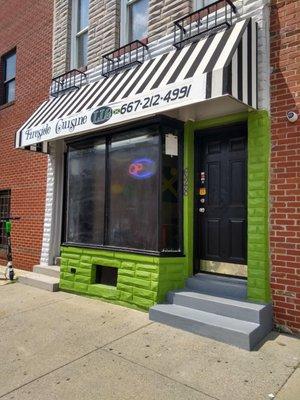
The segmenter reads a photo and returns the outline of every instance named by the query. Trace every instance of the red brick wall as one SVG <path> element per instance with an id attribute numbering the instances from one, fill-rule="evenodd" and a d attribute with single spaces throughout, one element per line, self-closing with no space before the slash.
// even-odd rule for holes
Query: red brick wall
<path id="1" fill-rule="evenodd" d="M 39 262 L 42 238 L 45 200 L 47 158 L 43 155 L 14 149 L 14 141 L 15 133 L 42 101 L 47 98 L 51 79 L 53 2 L 46 0 L 33 1 L 29 0 L 9 0 L 1 3 L 0 34 L 0 56 L 16 47 L 17 60 L 16 73 L 16 99 L 14 104 L 6 108 L 0 107 L 0 189 L 11 189 L 11 213 L 17 216 L 21 216 L 21 220 L 14 223 L 12 232 L 13 254 L 16 267 L 27 269 L 31 269 L 33 265 Z M 3 257 L 3 250 L 0 254 L 0 264 L 4 264 Z"/>
<path id="2" fill-rule="evenodd" d="M 295 124 L 287 121 L 286 112 L 290 110 L 299 113 L 300 103 L 300 0 L 274 0 L 271 6 L 271 71 L 271 107 L 272 129 L 271 180 L 271 197 L 272 201 L 271 216 L 271 239 L 272 267 L 271 284 L 273 296 L 276 323 L 294 331 L 300 331 L 300 118 Z"/>

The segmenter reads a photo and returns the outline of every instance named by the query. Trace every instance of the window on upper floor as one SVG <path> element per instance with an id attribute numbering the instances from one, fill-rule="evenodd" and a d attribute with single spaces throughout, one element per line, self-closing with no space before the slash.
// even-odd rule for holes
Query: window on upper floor
<path id="1" fill-rule="evenodd" d="M 149 0 L 121 0 L 121 18 L 120 35 L 120 39 L 121 45 L 129 43 L 136 40 L 141 40 L 147 38 L 148 34 L 149 5 Z"/>
<path id="2" fill-rule="evenodd" d="M 1 70 L 2 70 L 1 83 L 1 104 L 6 104 L 15 101 L 15 91 L 16 69 L 16 50 L 14 49 L 2 57 Z"/>
<path id="3" fill-rule="evenodd" d="M 215 2 L 217 0 L 194 0 L 194 11 L 198 10 Z"/>
<path id="4" fill-rule="evenodd" d="M 88 44 L 88 38 L 89 16 L 89 0 L 73 0 L 72 7 L 72 31 L 71 54 L 71 68 L 82 68 L 87 66 Z"/>

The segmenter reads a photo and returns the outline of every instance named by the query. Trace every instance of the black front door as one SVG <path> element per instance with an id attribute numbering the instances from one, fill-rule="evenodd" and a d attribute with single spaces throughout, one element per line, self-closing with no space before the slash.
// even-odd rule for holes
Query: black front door
<path id="1" fill-rule="evenodd" d="M 246 261 L 247 209 L 247 142 L 246 125 L 236 125 L 196 133 L 196 226 L 196 254 L 197 264 L 196 269 L 214 273 L 218 273 L 239 276 L 246 276 Z"/>

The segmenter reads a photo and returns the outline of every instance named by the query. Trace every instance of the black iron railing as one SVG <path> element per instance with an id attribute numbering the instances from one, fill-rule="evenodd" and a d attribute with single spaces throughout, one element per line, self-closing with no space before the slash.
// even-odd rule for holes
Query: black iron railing
<path id="1" fill-rule="evenodd" d="M 125 69 L 129 68 L 134 65 L 142 64 L 145 58 L 146 50 L 148 50 L 148 46 L 140 41 L 136 40 L 117 49 L 107 54 L 102 57 L 102 75 L 106 77 Z"/>
<path id="2" fill-rule="evenodd" d="M 228 27 L 232 26 L 233 13 L 235 14 L 237 10 L 231 0 L 218 0 L 174 22 L 174 46 L 177 48 L 182 48 L 187 43 L 198 40 L 199 36 L 209 31 L 214 30 L 224 25 Z"/>
<path id="3" fill-rule="evenodd" d="M 51 90 L 51 96 L 57 97 L 58 96 L 66 92 L 74 90 L 78 90 L 81 86 L 87 83 L 87 79 L 86 74 L 76 69 L 73 69 L 63 74 L 52 79 Z"/>

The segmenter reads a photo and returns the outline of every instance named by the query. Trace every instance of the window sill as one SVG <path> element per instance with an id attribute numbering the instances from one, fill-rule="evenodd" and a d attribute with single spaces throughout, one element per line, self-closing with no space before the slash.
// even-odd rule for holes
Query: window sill
<path id="1" fill-rule="evenodd" d="M 125 248 L 110 246 L 105 246 L 89 244 L 77 243 L 67 242 L 63 242 L 61 245 L 62 247 L 67 246 L 71 247 L 90 248 L 98 250 L 103 250 L 117 252 L 129 253 L 145 255 L 159 257 L 185 257 L 185 256 L 182 251 L 178 250 L 179 251 L 157 251 L 145 250 L 137 249 Z"/>
<path id="2" fill-rule="evenodd" d="M 0 106 L 0 111 L 11 106 L 15 104 L 15 100 L 12 101 L 1 105 Z"/>

